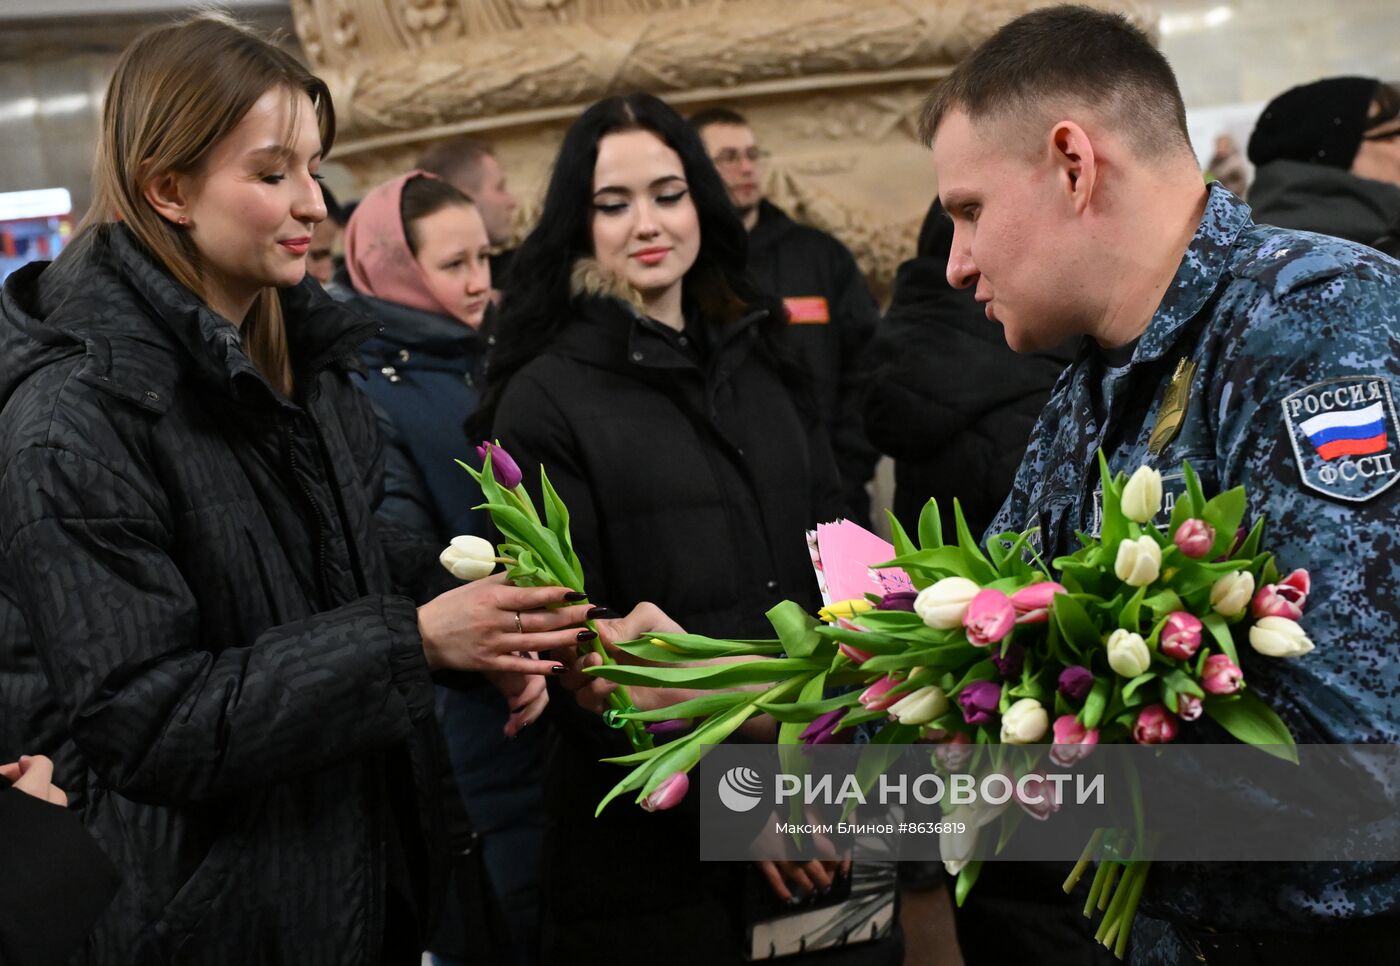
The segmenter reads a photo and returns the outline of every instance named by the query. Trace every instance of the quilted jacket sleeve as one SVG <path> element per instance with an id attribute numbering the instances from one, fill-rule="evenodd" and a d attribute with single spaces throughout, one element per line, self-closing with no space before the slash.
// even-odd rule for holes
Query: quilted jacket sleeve
<path id="1" fill-rule="evenodd" d="M 39 446 L 19 451 L 0 480 L 0 548 L 50 686 L 90 767 L 114 790 L 135 799 L 170 805 L 209 800 L 287 779 L 402 741 L 432 712 L 432 692 L 411 601 L 399 596 L 369 596 L 308 618 L 270 628 L 245 645 L 213 650 L 201 646 L 196 600 L 169 552 L 170 533 L 163 514 L 138 487 L 92 459 L 59 448 Z"/>

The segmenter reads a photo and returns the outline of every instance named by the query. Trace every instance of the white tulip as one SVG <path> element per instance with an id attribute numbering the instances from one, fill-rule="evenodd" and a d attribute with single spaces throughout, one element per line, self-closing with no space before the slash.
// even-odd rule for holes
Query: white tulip
<path id="1" fill-rule="evenodd" d="M 1157 579 L 1160 574 L 1161 564 L 1161 549 L 1151 536 L 1144 535 L 1135 539 L 1123 539 L 1119 544 L 1114 566 L 1115 575 L 1130 586 L 1137 587 L 1147 586 Z"/>
<path id="2" fill-rule="evenodd" d="M 1106 646 L 1108 663 L 1115 672 L 1126 678 L 1135 678 L 1148 670 L 1151 662 L 1150 652 L 1143 638 L 1138 634 L 1121 628 L 1114 631 L 1107 640 Z"/>
<path id="3" fill-rule="evenodd" d="M 1224 575 L 1215 581 L 1210 591 L 1210 602 L 1213 609 L 1224 616 L 1233 617 L 1242 613 L 1254 595 L 1255 583 L 1253 575 L 1247 571 L 1236 571 Z"/>
<path id="4" fill-rule="evenodd" d="M 939 717 L 947 712 L 949 705 L 946 694 L 940 687 L 930 685 L 919 689 L 903 697 L 889 708 L 889 713 L 904 725 L 922 725 Z"/>
<path id="5" fill-rule="evenodd" d="M 1121 501 L 1122 512 L 1129 519 L 1138 523 L 1149 523 L 1161 509 L 1163 494 L 1162 478 L 1158 471 L 1144 465 L 1139 467 L 1132 475 L 1124 488 Z"/>
<path id="6" fill-rule="evenodd" d="M 915 599 L 914 610 L 930 628 L 943 630 L 954 629 L 962 626 L 963 618 L 972 599 L 981 589 L 974 581 L 962 577 L 947 577 L 922 590 Z"/>
<path id="7" fill-rule="evenodd" d="M 1249 641 L 1254 650 L 1262 655 L 1279 658 L 1300 656 L 1313 650 L 1314 645 L 1297 622 L 1285 617 L 1268 616 L 1260 619 L 1249 631 Z"/>
<path id="8" fill-rule="evenodd" d="M 1040 740 L 1048 729 L 1049 724 L 1047 712 L 1040 702 L 1032 698 L 1023 698 L 1013 703 L 1002 716 L 1001 733 L 1001 741 L 1005 744 L 1030 744 Z"/>
<path id="9" fill-rule="evenodd" d="M 496 550 L 488 541 L 478 536 L 470 535 L 460 535 L 453 538 L 449 546 L 442 551 L 439 558 L 441 563 L 454 577 L 464 581 L 471 581 L 488 576 L 496 569 Z"/>

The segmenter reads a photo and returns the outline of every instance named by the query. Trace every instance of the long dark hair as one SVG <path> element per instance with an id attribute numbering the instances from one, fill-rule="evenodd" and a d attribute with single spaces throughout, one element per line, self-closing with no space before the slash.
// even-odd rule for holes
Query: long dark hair
<path id="1" fill-rule="evenodd" d="M 608 134 L 638 129 L 651 132 L 679 155 L 698 217 L 701 241 L 696 261 L 684 278 L 684 299 L 697 307 L 704 325 L 726 325 L 755 308 L 769 309 L 760 326 L 760 350 L 788 380 L 793 374 L 777 341 L 785 320 L 781 302 L 760 292 L 747 276 L 747 233 L 696 131 L 663 100 L 645 93 L 612 96 L 590 106 L 567 131 L 556 161 L 537 224 L 514 255 L 506 285 L 508 294 L 497 327 L 497 341 L 489 359 L 483 401 L 472 424 L 485 431 L 511 375 L 544 350 L 572 317 L 570 279 L 574 262 L 593 253 L 590 219 L 592 186 L 599 142 Z"/>

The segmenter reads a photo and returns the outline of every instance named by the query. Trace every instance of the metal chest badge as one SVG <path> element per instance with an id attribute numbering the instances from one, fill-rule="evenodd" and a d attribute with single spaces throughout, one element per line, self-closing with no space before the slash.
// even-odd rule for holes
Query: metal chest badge
<path id="1" fill-rule="evenodd" d="M 1371 374 L 1336 378 L 1309 385 L 1282 399 L 1283 413 L 1303 485 L 1334 498 L 1355 502 L 1368 501 L 1391 487 L 1400 477 L 1400 442 L 1395 407 L 1387 375 Z"/>
<path id="2" fill-rule="evenodd" d="M 1190 388 L 1197 368 L 1196 363 L 1183 357 L 1179 360 L 1174 373 L 1159 405 L 1157 419 L 1149 436 L 1148 449 L 1153 455 L 1160 456 L 1180 431 L 1185 415 L 1190 396 Z"/>

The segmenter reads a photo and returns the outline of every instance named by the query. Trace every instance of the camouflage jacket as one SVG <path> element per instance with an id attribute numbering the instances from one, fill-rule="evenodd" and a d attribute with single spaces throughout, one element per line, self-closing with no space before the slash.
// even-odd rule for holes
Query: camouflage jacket
<path id="1" fill-rule="evenodd" d="M 1063 373 L 1036 426 L 1010 495 L 989 532 L 1035 528 L 1051 558 L 1075 549 L 1075 530 L 1097 533 L 1100 499 L 1096 452 L 1101 447 L 1115 472 L 1150 464 L 1164 474 L 1163 524 L 1183 487 L 1181 463 L 1189 459 L 1208 495 L 1243 484 L 1248 492 L 1248 521 L 1266 515 L 1265 547 L 1274 551 L 1281 569 L 1308 568 L 1314 580 L 1303 624 L 1317 647 L 1302 659 L 1269 659 L 1243 647 L 1240 656 L 1248 685 L 1283 716 L 1300 742 L 1368 743 L 1400 741 L 1400 490 L 1400 444 L 1393 396 L 1400 391 L 1400 264 L 1369 249 L 1326 236 L 1255 225 L 1245 204 L 1213 184 L 1203 218 L 1173 280 L 1143 335 L 1128 350 L 1106 351 L 1087 339 L 1074 364 Z M 1302 879 L 1249 889 L 1249 900 L 1219 905 L 1219 891 L 1190 888 L 1169 903 L 1183 919 L 1246 928 L 1373 914 L 1394 904 L 1397 887 L 1389 876 L 1370 877 L 1367 889 L 1351 889 L 1344 867 L 1297 869 Z"/>

